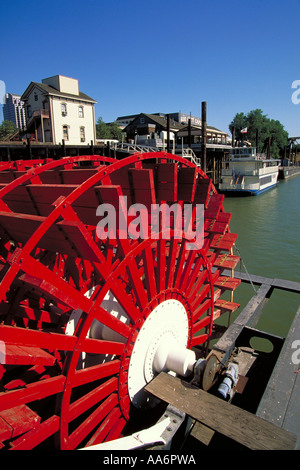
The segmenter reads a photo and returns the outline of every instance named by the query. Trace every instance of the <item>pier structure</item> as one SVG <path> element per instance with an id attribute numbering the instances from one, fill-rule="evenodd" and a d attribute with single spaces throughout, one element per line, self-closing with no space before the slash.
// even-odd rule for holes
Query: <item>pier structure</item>
<path id="1" fill-rule="evenodd" d="M 161 373 L 146 387 L 149 391 L 190 418 L 184 441 L 183 449 L 188 450 L 206 448 L 231 448 L 259 450 L 300 450 L 300 413 L 298 403 L 300 388 L 300 361 L 296 348 L 300 346 L 300 306 L 299 306 L 285 338 L 261 330 L 256 327 L 266 305 L 275 291 L 281 291 L 300 294 L 300 283 L 286 280 L 269 278 L 235 271 L 235 278 L 240 278 L 242 282 L 256 286 L 257 290 L 241 312 L 212 347 L 206 359 L 206 366 L 198 389 L 193 384 Z M 226 368 L 231 361 L 239 365 L 239 376 L 230 396 L 225 400 L 217 391 L 226 373 Z M 269 343 L 268 351 L 256 349 L 250 345 L 253 337 Z M 216 337 L 221 333 L 215 328 Z"/>

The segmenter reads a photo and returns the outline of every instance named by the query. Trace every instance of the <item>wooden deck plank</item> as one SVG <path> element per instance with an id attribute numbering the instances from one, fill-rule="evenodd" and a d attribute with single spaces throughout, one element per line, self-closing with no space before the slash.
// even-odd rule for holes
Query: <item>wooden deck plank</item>
<path id="1" fill-rule="evenodd" d="M 300 307 L 299 307 L 281 351 L 280 355 L 278 359 L 256 413 L 259 416 L 291 432 L 297 434 L 298 438 L 298 442 L 297 449 L 300 449 L 300 410 L 299 406 L 300 384 L 300 372 L 298 372 L 300 365 L 295 363 L 295 359 L 299 358 L 299 354 L 297 354 L 299 336 L 300 320 Z M 293 353 L 295 356 L 293 361 Z"/>
<path id="2" fill-rule="evenodd" d="M 295 449 L 296 441 L 296 436 L 288 431 L 284 430 L 265 420 L 208 393 L 200 389 L 191 387 L 188 383 L 181 380 L 166 373 L 161 373 L 146 386 L 146 390 L 162 400 L 169 403 L 193 418 L 212 429 L 234 440 L 247 448 L 254 450 L 290 450 Z"/>

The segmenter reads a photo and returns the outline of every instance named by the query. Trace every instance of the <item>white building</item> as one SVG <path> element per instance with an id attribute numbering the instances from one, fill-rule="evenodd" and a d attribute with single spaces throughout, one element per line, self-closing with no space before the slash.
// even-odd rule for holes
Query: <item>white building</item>
<path id="1" fill-rule="evenodd" d="M 7 93 L 5 96 L 5 102 L 3 108 L 3 114 L 4 120 L 11 121 L 15 124 L 18 129 L 24 130 L 26 127 L 26 121 L 24 103 L 21 99 L 21 96 L 15 94 Z"/>
<path id="2" fill-rule="evenodd" d="M 86 145 L 96 141 L 95 115 L 94 108 L 96 101 L 85 94 L 79 91 L 78 81 L 79 80 L 59 75 L 41 80 L 43 83 L 31 82 L 21 97 L 25 103 L 27 126 L 27 133 L 32 135 L 35 140 L 40 142 L 47 143 L 60 144 L 64 141 L 66 145 Z"/>

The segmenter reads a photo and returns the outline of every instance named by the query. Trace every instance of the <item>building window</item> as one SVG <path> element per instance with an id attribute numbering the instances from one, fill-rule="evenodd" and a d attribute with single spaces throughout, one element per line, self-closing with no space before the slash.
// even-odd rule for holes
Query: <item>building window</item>
<path id="1" fill-rule="evenodd" d="M 79 106 L 78 109 L 78 114 L 80 118 L 83 118 L 84 116 L 84 110 L 83 106 Z"/>
<path id="2" fill-rule="evenodd" d="M 37 93 L 34 93 L 34 100 L 37 101 L 38 101 L 38 97 Z"/>
<path id="3" fill-rule="evenodd" d="M 27 107 L 27 114 L 28 118 L 31 118 L 32 114 L 31 107 L 29 104 Z"/>
<path id="4" fill-rule="evenodd" d="M 61 106 L 61 112 L 62 116 L 67 116 L 67 107 L 66 103 L 62 103 Z"/>
<path id="5" fill-rule="evenodd" d="M 69 126 L 65 125 L 63 127 L 63 139 L 66 141 L 70 140 L 69 139 L 69 132 L 68 127 Z"/>
<path id="6" fill-rule="evenodd" d="M 85 129 L 84 127 L 80 127 L 80 140 L 81 142 L 85 142 Z"/>

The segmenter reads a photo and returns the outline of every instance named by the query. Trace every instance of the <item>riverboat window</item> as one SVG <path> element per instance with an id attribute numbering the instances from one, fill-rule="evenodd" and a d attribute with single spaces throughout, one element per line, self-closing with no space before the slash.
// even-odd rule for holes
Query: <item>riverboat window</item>
<path id="1" fill-rule="evenodd" d="M 70 140 L 69 139 L 69 132 L 68 127 L 69 126 L 65 125 L 63 127 L 63 139 L 66 141 Z"/>
<path id="2" fill-rule="evenodd" d="M 61 103 L 61 112 L 62 116 L 66 116 L 67 114 L 67 104 L 65 103 Z"/>
<path id="3" fill-rule="evenodd" d="M 267 176 L 260 179 L 260 184 L 263 185 L 264 185 L 271 182 L 272 180 L 272 176 Z"/>
<path id="4" fill-rule="evenodd" d="M 79 106 L 78 109 L 78 114 L 80 118 L 83 118 L 84 116 L 84 110 L 83 106 Z"/>

